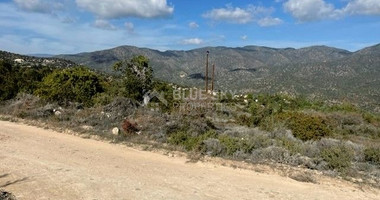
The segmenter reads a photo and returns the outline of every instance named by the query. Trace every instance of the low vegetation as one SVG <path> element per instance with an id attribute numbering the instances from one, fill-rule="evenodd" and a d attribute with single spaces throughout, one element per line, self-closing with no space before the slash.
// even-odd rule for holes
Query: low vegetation
<path id="1" fill-rule="evenodd" d="M 180 100 L 173 97 L 173 90 L 179 90 L 189 95 L 189 88 L 178 86 L 153 79 L 152 72 L 148 59 L 142 56 L 138 56 L 130 60 L 116 63 L 113 68 L 119 73 L 115 75 L 100 74 L 82 66 L 65 69 L 58 69 L 50 67 L 40 67 L 26 68 L 14 66 L 11 62 L 0 61 L 1 114 L 42 121 L 46 123 L 62 129 L 68 128 L 80 133 L 91 134 L 116 141 L 128 141 L 136 143 L 143 143 L 173 150 L 185 151 L 193 155 L 204 156 L 215 156 L 255 163 L 277 163 L 302 167 L 312 170 L 318 170 L 330 175 L 338 175 L 348 178 L 355 178 L 380 187 L 380 118 L 378 114 L 365 111 L 349 103 L 331 104 L 320 101 L 310 101 L 305 98 L 278 94 L 217 95 L 218 98 L 208 99 Z M 292 179 L 308 182 L 316 182 L 311 175 L 291 175 Z M 156 91 L 156 94 L 146 103 L 147 92 Z M 162 97 L 167 102 L 162 102 L 157 95 Z M 25 83 L 24 78 L 33 76 Z"/>
<path id="2" fill-rule="evenodd" d="M 16 198 L 12 193 L 5 191 L 1 189 L 0 190 L 0 199 L 3 200 L 16 200 Z"/>

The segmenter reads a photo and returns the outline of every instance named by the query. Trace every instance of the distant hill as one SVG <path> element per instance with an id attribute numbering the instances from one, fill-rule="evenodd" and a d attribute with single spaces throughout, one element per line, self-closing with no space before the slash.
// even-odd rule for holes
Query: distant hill
<path id="1" fill-rule="evenodd" d="M 206 51 L 210 51 L 210 65 L 216 63 L 216 88 L 223 90 L 235 90 L 262 93 L 275 93 L 282 92 L 292 94 L 299 94 L 311 97 L 353 101 L 362 104 L 379 105 L 380 99 L 380 44 L 354 52 L 325 46 L 315 46 L 297 49 L 291 48 L 273 48 L 257 46 L 249 46 L 236 48 L 220 47 L 210 47 L 184 51 L 159 51 L 151 49 L 128 46 L 122 46 L 107 50 L 71 55 L 61 55 L 56 57 L 62 58 L 100 70 L 110 72 L 114 63 L 120 60 L 130 59 L 134 55 L 146 55 L 150 60 L 157 78 L 179 84 L 194 86 L 203 86 L 205 74 L 204 70 Z"/>
<path id="2" fill-rule="evenodd" d="M 55 55 L 49 54 L 28 54 L 28 56 L 36 57 L 47 58 L 53 57 Z"/>
<path id="3" fill-rule="evenodd" d="M 78 64 L 71 61 L 60 58 L 46 57 L 29 56 L 12 53 L 0 50 L 0 59 L 12 61 L 14 63 L 23 66 L 28 67 L 40 65 L 45 66 L 49 66 L 61 68 L 74 66 Z"/>

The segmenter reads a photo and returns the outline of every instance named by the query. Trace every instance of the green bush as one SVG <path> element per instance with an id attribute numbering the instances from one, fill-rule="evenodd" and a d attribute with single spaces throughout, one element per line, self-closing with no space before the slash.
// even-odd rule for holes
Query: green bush
<path id="1" fill-rule="evenodd" d="M 287 124 L 290 129 L 292 130 L 294 136 L 304 141 L 311 140 L 318 140 L 324 137 L 331 135 L 332 132 L 326 121 L 323 117 L 319 116 L 315 116 L 302 113 L 293 113 Z"/>
<path id="2" fill-rule="evenodd" d="M 201 151 L 202 149 L 203 141 L 208 139 L 211 138 L 216 138 L 217 134 L 215 131 L 211 130 L 201 134 L 195 136 L 185 131 L 180 131 L 170 134 L 169 138 L 168 139 L 168 143 L 171 144 L 183 147 L 185 150 L 190 151 L 194 150 L 197 151 Z"/>
<path id="3" fill-rule="evenodd" d="M 122 61 L 115 63 L 113 67 L 115 71 L 121 72 L 123 78 L 123 82 L 125 89 L 124 96 L 140 101 L 142 101 L 145 93 L 152 89 L 153 83 L 153 70 L 151 66 L 149 66 L 149 59 L 145 57 L 140 55 L 141 56 L 134 56 L 131 60 L 127 61 Z"/>
<path id="4" fill-rule="evenodd" d="M 240 125 L 246 126 L 251 127 L 249 126 L 253 125 L 253 121 L 252 118 L 245 114 L 241 114 L 243 115 L 238 115 L 236 118 L 236 122 Z"/>
<path id="5" fill-rule="evenodd" d="M 0 60 L 0 101 L 4 100 L 8 100 L 14 98 L 17 94 L 19 92 L 19 88 L 17 83 L 19 74 L 18 73 L 18 67 L 12 66 L 12 64 L 11 63 L 6 61 Z"/>
<path id="6" fill-rule="evenodd" d="M 221 144 L 224 146 L 226 155 L 232 156 L 231 155 L 240 149 L 239 139 L 237 138 L 226 135 L 222 135 L 218 137 L 218 138 Z"/>
<path id="7" fill-rule="evenodd" d="M 58 102 L 66 105 L 70 102 L 75 102 L 82 103 L 86 106 L 91 106 L 94 104 L 93 97 L 100 93 L 104 91 L 102 83 L 102 78 L 97 74 L 84 67 L 73 67 L 75 68 L 58 69 L 44 78 L 41 87 L 35 93 L 40 96 L 40 97 L 49 101 L 53 101 Z"/>
<path id="8" fill-rule="evenodd" d="M 177 103 L 179 103 L 179 100 L 174 99 L 173 95 L 173 91 L 174 91 L 173 87 L 167 83 L 162 81 L 155 81 L 153 84 L 153 89 L 154 91 L 159 93 L 159 95 L 163 95 L 164 99 L 168 102 L 166 102 L 167 104 L 166 105 L 157 98 L 155 98 L 151 99 L 151 102 L 156 103 L 158 103 L 160 110 L 164 112 L 171 112 L 176 104 Z"/>
<path id="9" fill-rule="evenodd" d="M 26 67 L 21 69 L 23 70 L 20 70 L 18 84 L 19 89 L 20 87 L 20 92 L 31 94 L 33 94 L 35 90 L 37 90 L 40 86 L 43 79 L 44 78 L 53 72 L 53 69 L 49 67 L 45 66 L 35 66 L 31 67 Z"/>
<path id="10" fill-rule="evenodd" d="M 368 163 L 369 162 L 373 164 L 380 165 L 380 149 L 379 147 L 375 148 L 376 147 L 372 147 L 365 149 L 364 153 L 365 159 Z"/>
<path id="11" fill-rule="evenodd" d="M 321 158 L 329 164 L 327 166 L 331 169 L 332 169 L 336 170 L 340 172 L 344 172 L 351 166 L 351 162 L 354 158 L 354 152 L 350 149 L 342 145 L 338 145 L 340 146 L 331 146 L 326 148 L 321 151 Z"/>

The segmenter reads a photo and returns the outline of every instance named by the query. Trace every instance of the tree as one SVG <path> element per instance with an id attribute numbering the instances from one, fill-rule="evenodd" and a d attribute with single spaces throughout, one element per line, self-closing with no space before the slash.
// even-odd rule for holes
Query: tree
<path id="1" fill-rule="evenodd" d="M 11 99 L 16 96 L 19 91 L 19 88 L 17 83 L 19 74 L 18 71 L 19 71 L 17 66 L 12 66 L 11 62 L 0 60 L 0 101 L 2 100 L 6 100 Z"/>
<path id="2" fill-rule="evenodd" d="M 19 76 L 18 84 L 20 91 L 21 92 L 26 93 L 33 94 L 36 89 L 40 86 L 43 79 L 45 77 L 54 71 L 51 67 L 38 65 L 37 66 L 29 67 L 24 67 L 20 69 Z"/>
<path id="3" fill-rule="evenodd" d="M 53 72 L 44 78 L 42 83 L 41 88 L 36 91 L 36 94 L 45 99 L 49 101 L 56 101 L 62 104 L 67 104 L 71 101 L 82 103 L 86 106 L 93 106 L 93 97 L 97 94 L 103 92 L 104 90 L 102 83 L 101 77 L 97 74 L 84 67 L 73 67 L 75 68 L 58 69 Z"/>
<path id="4" fill-rule="evenodd" d="M 141 55 L 133 57 L 130 61 L 122 61 L 115 63 L 113 67 L 115 71 L 118 71 L 122 73 L 124 86 L 125 86 L 125 96 L 139 101 L 142 101 L 145 93 L 149 91 L 152 87 L 153 73 L 153 69 L 149 65 L 149 59 Z"/>

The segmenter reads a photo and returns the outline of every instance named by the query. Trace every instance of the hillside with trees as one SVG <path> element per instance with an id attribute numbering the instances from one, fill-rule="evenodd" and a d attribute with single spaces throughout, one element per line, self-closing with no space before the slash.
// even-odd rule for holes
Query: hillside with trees
<path id="1" fill-rule="evenodd" d="M 222 90 L 234 90 L 259 94 L 260 93 L 283 93 L 297 96 L 301 95 L 313 99 L 318 99 L 354 102 L 361 106 L 380 111 L 380 94 L 379 90 L 380 80 L 380 44 L 354 52 L 325 46 L 315 46 L 298 49 L 290 48 L 280 49 L 256 46 L 250 46 L 234 48 L 222 47 L 209 47 L 185 51 L 160 51 L 144 48 L 139 48 L 131 46 L 123 46 L 101 51 L 68 55 L 61 55 L 56 57 L 67 59 L 86 66 L 102 71 L 111 72 L 114 63 L 123 60 L 127 60 L 137 55 L 143 55 L 149 58 L 154 71 L 154 78 L 182 85 L 199 87 L 204 85 L 204 71 L 206 51 L 210 51 L 210 63 L 216 65 L 216 88 Z"/>
<path id="2" fill-rule="evenodd" d="M 278 166 L 283 165 L 305 169 L 331 176 L 342 177 L 353 182 L 380 187 L 380 115 L 373 112 L 366 111 L 348 102 L 339 102 L 332 104 L 321 101 L 309 100 L 303 97 L 284 94 L 269 94 L 216 92 L 197 96 L 201 90 L 164 82 L 153 78 L 153 65 L 148 58 L 140 55 L 114 64 L 113 69 L 119 72 L 113 75 L 96 72 L 83 66 L 64 68 L 41 66 L 27 67 L 19 66 L 11 61 L 1 60 L 0 65 L 1 77 L 0 81 L 1 95 L 0 111 L 2 120 L 16 120 L 20 118 L 34 121 L 61 131 L 69 130 L 84 135 L 93 135 L 114 142 L 126 142 L 142 144 L 152 147 L 186 152 L 196 161 L 208 156 L 244 161 L 248 163 L 263 163 Z M 315 182 L 314 175 L 308 173 L 298 177 L 290 177 L 296 180 Z M 149 101 L 145 102 L 146 94 L 156 93 Z M 174 98 L 179 93 L 182 98 Z"/>

